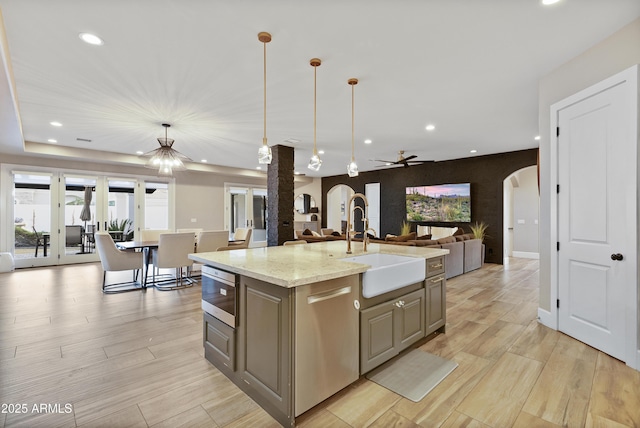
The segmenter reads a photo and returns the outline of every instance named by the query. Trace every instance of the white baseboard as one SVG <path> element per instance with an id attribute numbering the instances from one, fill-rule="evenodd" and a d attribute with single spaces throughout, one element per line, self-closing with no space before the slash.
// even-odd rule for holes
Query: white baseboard
<path id="1" fill-rule="evenodd" d="M 512 257 L 519 258 L 535 259 L 539 259 L 539 253 L 529 252 L 513 251 L 512 253 Z"/>
<path id="2" fill-rule="evenodd" d="M 549 328 L 556 330 L 557 330 L 557 323 L 555 319 L 552 315 L 551 312 L 545 310 L 541 308 L 538 308 L 538 321 L 542 324 Z"/>

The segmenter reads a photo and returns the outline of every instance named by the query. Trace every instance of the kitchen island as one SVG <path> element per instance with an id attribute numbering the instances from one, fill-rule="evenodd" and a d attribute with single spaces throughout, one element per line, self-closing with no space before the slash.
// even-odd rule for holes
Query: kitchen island
<path id="1" fill-rule="evenodd" d="M 342 260 L 363 254 L 362 245 L 354 245 L 353 254 L 347 255 L 345 243 L 337 241 L 296 246 L 283 246 L 194 254 L 189 257 L 198 262 L 237 276 L 237 316 L 233 327 L 204 312 L 204 345 L 206 358 L 283 425 L 294 426 L 296 417 L 355 381 L 363 374 L 386 361 L 417 341 L 437 331 L 445 332 L 445 297 L 444 256 L 448 250 L 403 246 L 370 244 L 368 254 L 390 254 L 424 259 L 425 279 L 370 298 L 364 298 L 362 294 L 363 275 L 372 267 L 366 264 Z"/>

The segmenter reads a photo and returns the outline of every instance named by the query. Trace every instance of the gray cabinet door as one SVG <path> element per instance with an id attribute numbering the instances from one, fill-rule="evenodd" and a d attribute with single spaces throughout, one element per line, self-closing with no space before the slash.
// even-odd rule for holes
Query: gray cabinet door
<path id="1" fill-rule="evenodd" d="M 360 342 L 361 346 L 360 357 L 360 373 L 362 374 L 367 372 L 399 353 L 396 348 L 397 340 L 396 338 L 397 334 L 395 309 L 398 309 L 394 304 L 398 300 L 393 300 L 361 311 L 360 316 Z"/>
<path id="2" fill-rule="evenodd" d="M 401 351 L 425 336 L 425 292 L 422 288 L 397 298 L 361 311 L 360 316 L 360 373 L 363 374 L 378 366 L 396 355 Z"/>
<path id="3" fill-rule="evenodd" d="M 446 280 L 443 274 L 438 276 L 426 279 L 426 291 L 427 295 L 426 302 L 426 333 L 427 335 L 435 331 L 440 328 L 445 326 L 446 320 Z"/>
<path id="4" fill-rule="evenodd" d="M 205 351 L 205 358 L 215 364 L 216 361 L 220 362 L 231 371 L 235 371 L 235 330 L 231 327 L 223 323 L 204 311 L 204 324 L 203 339 Z"/>
<path id="5" fill-rule="evenodd" d="M 241 309 L 239 325 L 239 354 L 238 369 L 241 379 L 251 388 L 258 392 L 261 406 L 272 407 L 285 414 L 289 413 L 292 386 L 289 381 L 291 362 L 291 314 L 289 289 L 272 285 L 250 278 L 242 277 L 241 286 Z"/>
<path id="6" fill-rule="evenodd" d="M 398 353 L 425 336 L 425 293 L 424 289 L 420 289 L 406 295 L 399 299 L 401 303 L 397 309 L 398 315 L 397 327 L 399 331 L 397 335 L 399 341 L 398 346 Z"/>

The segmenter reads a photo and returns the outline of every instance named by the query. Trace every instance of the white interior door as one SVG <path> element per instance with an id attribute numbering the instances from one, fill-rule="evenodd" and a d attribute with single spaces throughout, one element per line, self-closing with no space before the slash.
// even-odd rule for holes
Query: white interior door
<path id="1" fill-rule="evenodd" d="M 628 104 L 625 86 L 619 84 L 579 100 L 558 111 L 558 181 L 559 185 L 558 202 L 558 305 L 558 321 L 560 330 L 618 359 L 625 360 L 625 311 L 628 291 L 633 289 L 632 264 L 636 263 L 635 217 L 629 225 L 629 213 L 635 211 L 636 198 L 635 135 L 630 135 Z"/>

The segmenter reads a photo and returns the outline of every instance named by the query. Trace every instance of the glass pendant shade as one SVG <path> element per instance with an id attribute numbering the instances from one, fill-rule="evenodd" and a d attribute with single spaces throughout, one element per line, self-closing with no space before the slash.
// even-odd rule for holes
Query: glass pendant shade
<path id="1" fill-rule="evenodd" d="M 179 171 L 186 170 L 186 167 L 182 161 L 191 161 L 191 159 L 171 147 L 174 143 L 174 139 L 167 138 L 167 128 L 171 126 L 167 124 L 162 124 L 165 128 L 165 137 L 156 138 L 160 145 L 160 147 L 143 155 L 145 157 L 150 157 L 150 159 L 146 162 L 145 167 L 158 170 L 158 176 L 172 176 L 173 171 Z"/>
<path id="2" fill-rule="evenodd" d="M 354 159 L 347 165 L 347 170 L 349 177 L 354 177 L 358 176 L 359 172 L 358 171 L 358 167 Z"/>
<path id="3" fill-rule="evenodd" d="M 258 160 L 260 164 L 270 164 L 272 160 L 272 152 L 271 147 L 265 143 L 259 148 L 258 153 Z"/>
<path id="4" fill-rule="evenodd" d="M 322 161 L 319 157 L 318 154 L 313 154 L 313 155 L 310 159 L 308 166 L 309 169 L 315 171 L 319 171 L 320 167 L 321 167 Z"/>

